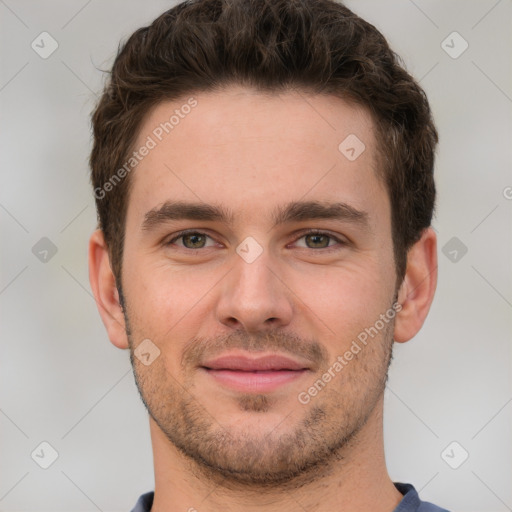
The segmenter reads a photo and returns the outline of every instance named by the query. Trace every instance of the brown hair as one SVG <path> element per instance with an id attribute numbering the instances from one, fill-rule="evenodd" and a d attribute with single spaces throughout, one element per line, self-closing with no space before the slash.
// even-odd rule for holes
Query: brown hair
<path id="1" fill-rule="evenodd" d="M 130 180 L 128 173 L 118 173 L 129 157 L 145 114 L 163 100 L 173 100 L 201 91 L 212 91 L 233 84 L 251 87 L 269 93 L 296 89 L 317 94 L 332 94 L 366 107 L 375 121 L 381 160 L 380 173 L 390 196 L 393 244 L 398 283 L 402 281 L 406 266 L 407 252 L 431 223 L 435 200 L 435 188 L 433 176 L 434 153 L 438 138 L 425 93 L 401 65 L 400 58 L 390 49 L 386 40 L 376 28 L 333 0 L 187 0 L 166 11 L 151 24 L 134 32 L 119 50 L 104 91 L 92 116 L 94 142 L 90 159 L 99 223 L 109 248 L 112 268 L 119 288 L 121 284 L 121 268 Z"/>

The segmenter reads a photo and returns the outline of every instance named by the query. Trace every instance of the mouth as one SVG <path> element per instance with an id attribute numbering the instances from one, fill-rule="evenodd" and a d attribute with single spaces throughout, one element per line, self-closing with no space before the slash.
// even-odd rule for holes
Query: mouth
<path id="1" fill-rule="evenodd" d="M 273 391 L 300 378 L 310 371 L 308 364 L 279 354 L 273 354 L 257 357 L 251 357 L 239 354 L 231 354 L 222 356 L 204 363 L 199 367 L 204 371 L 218 384 L 238 391 L 260 393 Z"/>

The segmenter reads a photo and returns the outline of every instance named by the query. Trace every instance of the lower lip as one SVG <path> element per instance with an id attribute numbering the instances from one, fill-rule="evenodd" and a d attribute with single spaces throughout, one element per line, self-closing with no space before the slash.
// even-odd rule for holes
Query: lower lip
<path id="1" fill-rule="evenodd" d="M 293 371 L 289 370 L 263 371 L 254 372 L 248 371 L 204 369 L 204 370 L 219 383 L 232 389 L 244 392 L 270 392 L 303 376 L 308 370 L 306 369 Z"/>

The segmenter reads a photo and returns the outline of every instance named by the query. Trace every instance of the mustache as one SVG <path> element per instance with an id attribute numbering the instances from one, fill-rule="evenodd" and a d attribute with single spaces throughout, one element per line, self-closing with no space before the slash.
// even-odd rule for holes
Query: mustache
<path id="1" fill-rule="evenodd" d="M 200 366 L 203 361 L 217 356 L 231 349 L 239 349 L 254 353 L 263 352 L 275 352 L 292 357 L 299 357 L 308 360 L 315 370 L 327 365 L 329 355 L 324 346 L 314 339 L 305 339 L 293 333 L 272 330 L 253 334 L 243 331 L 237 331 L 214 338 L 195 337 L 186 343 L 181 359 L 181 367 L 194 366 Z"/>

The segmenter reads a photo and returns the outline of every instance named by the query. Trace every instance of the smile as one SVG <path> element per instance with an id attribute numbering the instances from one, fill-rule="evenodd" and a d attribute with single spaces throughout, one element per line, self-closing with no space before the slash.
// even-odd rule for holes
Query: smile
<path id="1" fill-rule="evenodd" d="M 228 388 L 243 392 L 263 393 L 273 391 L 298 379 L 310 371 L 308 364 L 279 354 L 272 354 L 261 357 L 250 357 L 248 353 L 226 355 L 204 363 L 199 369 L 206 372 L 216 383 Z"/>
<path id="2" fill-rule="evenodd" d="M 295 381 L 309 371 L 308 369 L 294 370 L 257 370 L 249 371 L 224 369 L 218 370 L 203 368 L 218 384 L 243 392 L 252 392 L 256 393 L 271 392 L 288 383 Z"/>

